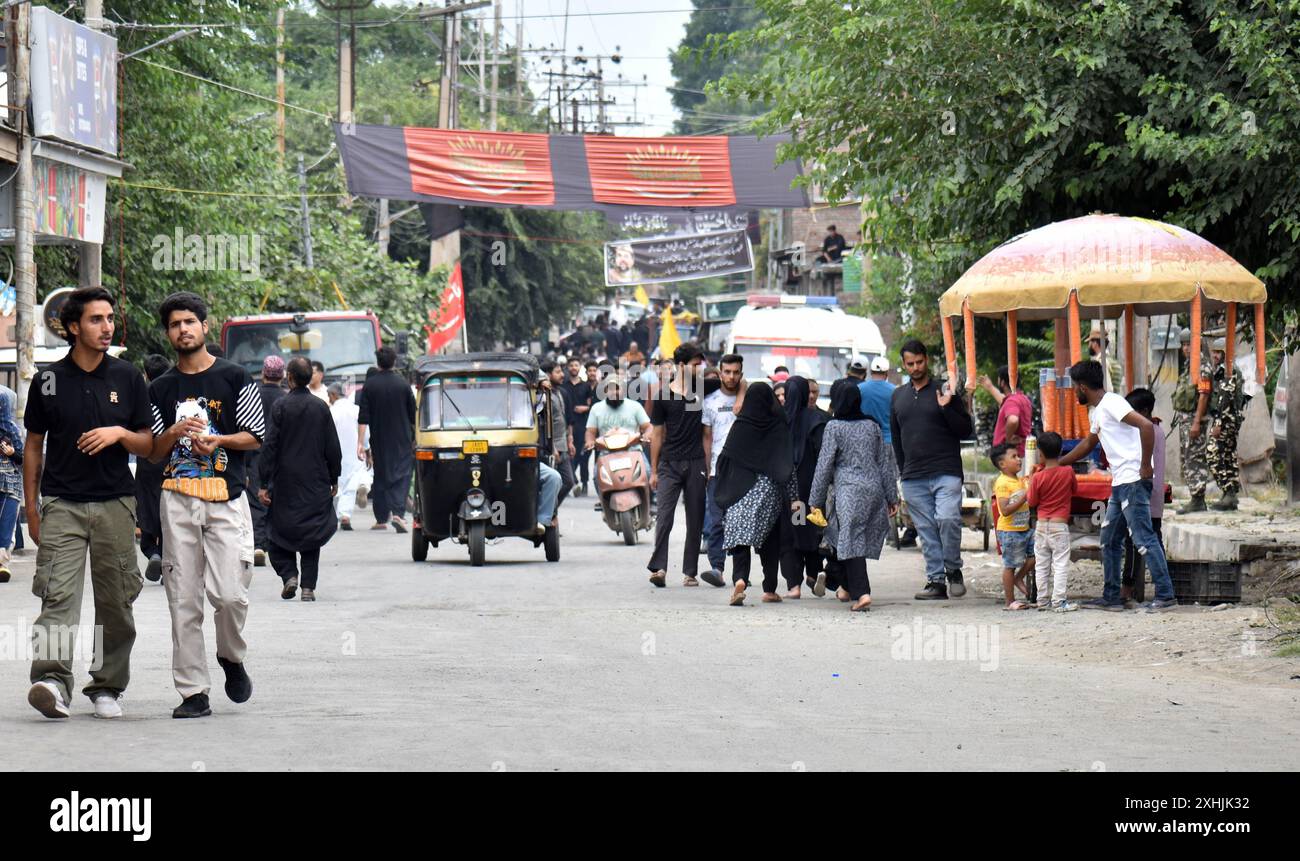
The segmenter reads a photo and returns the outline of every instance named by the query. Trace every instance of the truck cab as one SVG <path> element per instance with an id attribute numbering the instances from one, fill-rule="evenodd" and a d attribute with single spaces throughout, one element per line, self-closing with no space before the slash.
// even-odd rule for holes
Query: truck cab
<path id="1" fill-rule="evenodd" d="M 228 360 L 238 363 L 256 378 L 260 375 L 263 361 L 267 355 L 278 355 L 287 360 L 296 355 L 324 364 L 326 382 L 345 381 L 356 384 L 363 380 L 367 369 L 375 364 L 375 351 L 382 345 L 380 321 L 374 313 L 367 311 L 322 311 L 276 313 L 232 317 L 222 325 L 221 344 Z"/>

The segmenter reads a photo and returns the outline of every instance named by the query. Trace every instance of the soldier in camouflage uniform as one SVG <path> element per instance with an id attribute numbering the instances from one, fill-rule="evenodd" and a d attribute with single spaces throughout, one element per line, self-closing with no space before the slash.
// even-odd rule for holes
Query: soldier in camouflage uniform
<path id="1" fill-rule="evenodd" d="M 1202 360 L 1199 388 L 1191 344 L 1191 331 L 1184 328 L 1180 335 L 1183 354 L 1187 361 L 1187 371 L 1181 378 L 1171 400 L 1175 412 L 1174 420 L 1179 432 L 1182 473 L 1191 495 L 1189 503 L 1178 510 L 1180 514 L 1207 510 L 1204 496 L 1210 473 L 1207 449 L 1207 415 L 1211 393 L 1212 365 Z"/>
<path id="2" fill-rule="evenodd" d="M 1211 506 L 1214 510 L 1227 511 L 1237 509 L 1240 486 L 1237 458 L 1238 433 L 1244 420 L 1247 397 L 1244 391 L 1244 378 L 1237 366 L 1225 364 L 1226 341 L 1220 337 L 1212 345 L 1212 357 L 1214 366 L 1213 389 L 1210 406 L 1213 422 L 1207 443 L 1207 453 L 1212 474 L 1222 493 L 1222 498 Z"/>

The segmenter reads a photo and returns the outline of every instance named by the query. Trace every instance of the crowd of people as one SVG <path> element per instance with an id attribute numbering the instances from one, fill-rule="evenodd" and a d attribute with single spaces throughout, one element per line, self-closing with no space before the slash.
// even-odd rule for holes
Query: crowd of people
<path id="1" fill-rule="evenodd" d="M 116 323 L 114 298 L 101 288 L 72 292 L 60 312 L 70 351 L 34 379 L 20 432 L 11 392 L 0 392 L 0 583 L 8 579 L 8 548 L 23 535 L 15 520 L 24 500 L 28 534 L 38 545 L 33 591 L 42 602 L 35 629 L 64 630 L 78 626 L 87 557 L 103 641 L 85 691 L 98 717 L 119 717 L 136 630 L 131 608 L 146 580 L 164 583 L 171 618 L 177 718 L 208 716 L 210 684 L 204 639 L 205 598 L 210 605 L 226 695 L 237 704 L 252 697 L 244 630 L 252 568 L 271 562 L 287 599 L 315 600 L 322 549 L 338 529 L 351 530 L 355 509 L 373 503 L 375 531 L 407 532 L 405 516 L 413 468 L 416 398 L 385 346 L 353 395 L 343 383 L 324 384 L 323 368 L 301 356 L 266 355 L 257 381 L 208 343 L 207 306 L 195 293 L 173 293 L 159 307 L 159 320 L 175 357 L 148 356 L 143 371 L 108 354 Z M 927 346 L 915 339 L 901 345 L 905 383 L 894 387 L 886 358 L 852 362 L 829 389 L 829 411 L 819 407 L 818 382 L 779 368 L 766 380 L 747 383 L 743 357 L 728 353 L 707 369 L 702 348 L 687 342 L 652 365 L 635 341 L 608 327 L 598 350 L 542 363 L 537 393 L 539 447 L 538 530 L 552 528 L 565 497 L 587 494 L 593 457 L 610 431 L 624 430 L 647 468 L 655 518 L 648 581 L 659 589 L 668 586 L 669 544 L 682 505 L 682 585 L 724 588 L 730 564 L 730 605 L 742 605 L 756 577 L 766 604 L 832 592 L 853 611 L 868 611 L 872 601 L 867 562 L 877 559 L 905 503 L 924 559 L 924 582 L 915 600 L 945 600 L 965 595 L 961 541 L 964 473 L 961 446 L 975 430 L 965 396 L 931 374 Z M 1077 487 L 1076 466 L 1100 446 L 1111 474 L 1111 494 L 1102 527 L 1104 592 L 1088 605 L 1113 612 L 1133 608 L 1134 578 L 1149 570 L 1156 591 L 1148 612 L 1176 606 L 1160 535 L 1165 465 L 1151 391 L 1113 392 L 1104 364 L 1089 359 L 1070 368 L 1074 396 L 1092 412 L 1087 434 L 1067 451 L 1059 434 L 1034 430 L 1034 406 L 1004 368 L 982 383 L 999 404 L 990 459 L 999 473 L 993 486 L 1006 609 L 1079 610 L 1068 596 L 1071 504 Z M 1229 507 L 1239 488 L 1217 451 L 1234 439 L 1243 403 L 1239 372 L 1224 365 L 1222 344 L 1214 344 L 1204 382 L 1174 396 L 1195 511 L 1205 491 L 1194 482 L 1208 463 Z M 32 661 L 29 703 L 50 718 L 68 717 L 73 685 L 71 655 L 45 652 Z M 1033 470 L 1022 466 L 1030 438 L 1042 460 Z M 134 540 L 137 525 L 146 573 L 137 570 Z"/>

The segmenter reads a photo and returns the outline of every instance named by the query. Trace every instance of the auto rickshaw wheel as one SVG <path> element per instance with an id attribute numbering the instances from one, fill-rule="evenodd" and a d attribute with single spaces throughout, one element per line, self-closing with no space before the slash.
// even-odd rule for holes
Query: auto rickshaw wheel
<path id="1" fill-rule="evenodd" d="M 558 528 L 554 525 L 550 525 L 545 529 L 544 539 L 545 559 L 549 562 L 556 562 L 560 560 L 560 552 L 559 533 Z"/>
<path id="2" fill-rule="evenodd" d="M 486 521 L 474 521 L 469 524 L 468 531 L 468 542 L 471 566 L 478 567 L 484 565 L 486 540 Z"/>
<path id="3" fill-rule="evenodd" d="M 422 528 L 416 524 L 411 530 L 412 544 L 411 549 L 413 562 L 422 562 L 426 561 L 428 555 L 429 543 L 423 534 Z"/>
<path id="4" fill-rule="evenodd" d="M 638 539 L 634 514 L 633 510 L 625 510 L 619 513 L 619 520 L 620 528 L 625 545 L 629 546 L 633 546 L 637 544 Z"/>

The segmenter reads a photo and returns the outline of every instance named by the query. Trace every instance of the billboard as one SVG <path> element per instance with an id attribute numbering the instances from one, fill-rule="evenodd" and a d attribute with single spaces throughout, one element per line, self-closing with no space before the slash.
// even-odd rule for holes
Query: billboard
<path id="1" fill-rule="evenodd" d="M 115 38 L 62 17 L 45 7 L 32 7 L 31 93 L 35 136 L 53 138 L 115 155 L 118 148 L 117 112 L 117 47 Z"/>
<path id="2" fill-rule="evenodd" d="M 605 244 L 605 282 L 607 286 L 616 286 L 689 280 L 751 271 L 753 267 L 752 250 L 745 229 L 702 234 L 614 241 Z"/>

